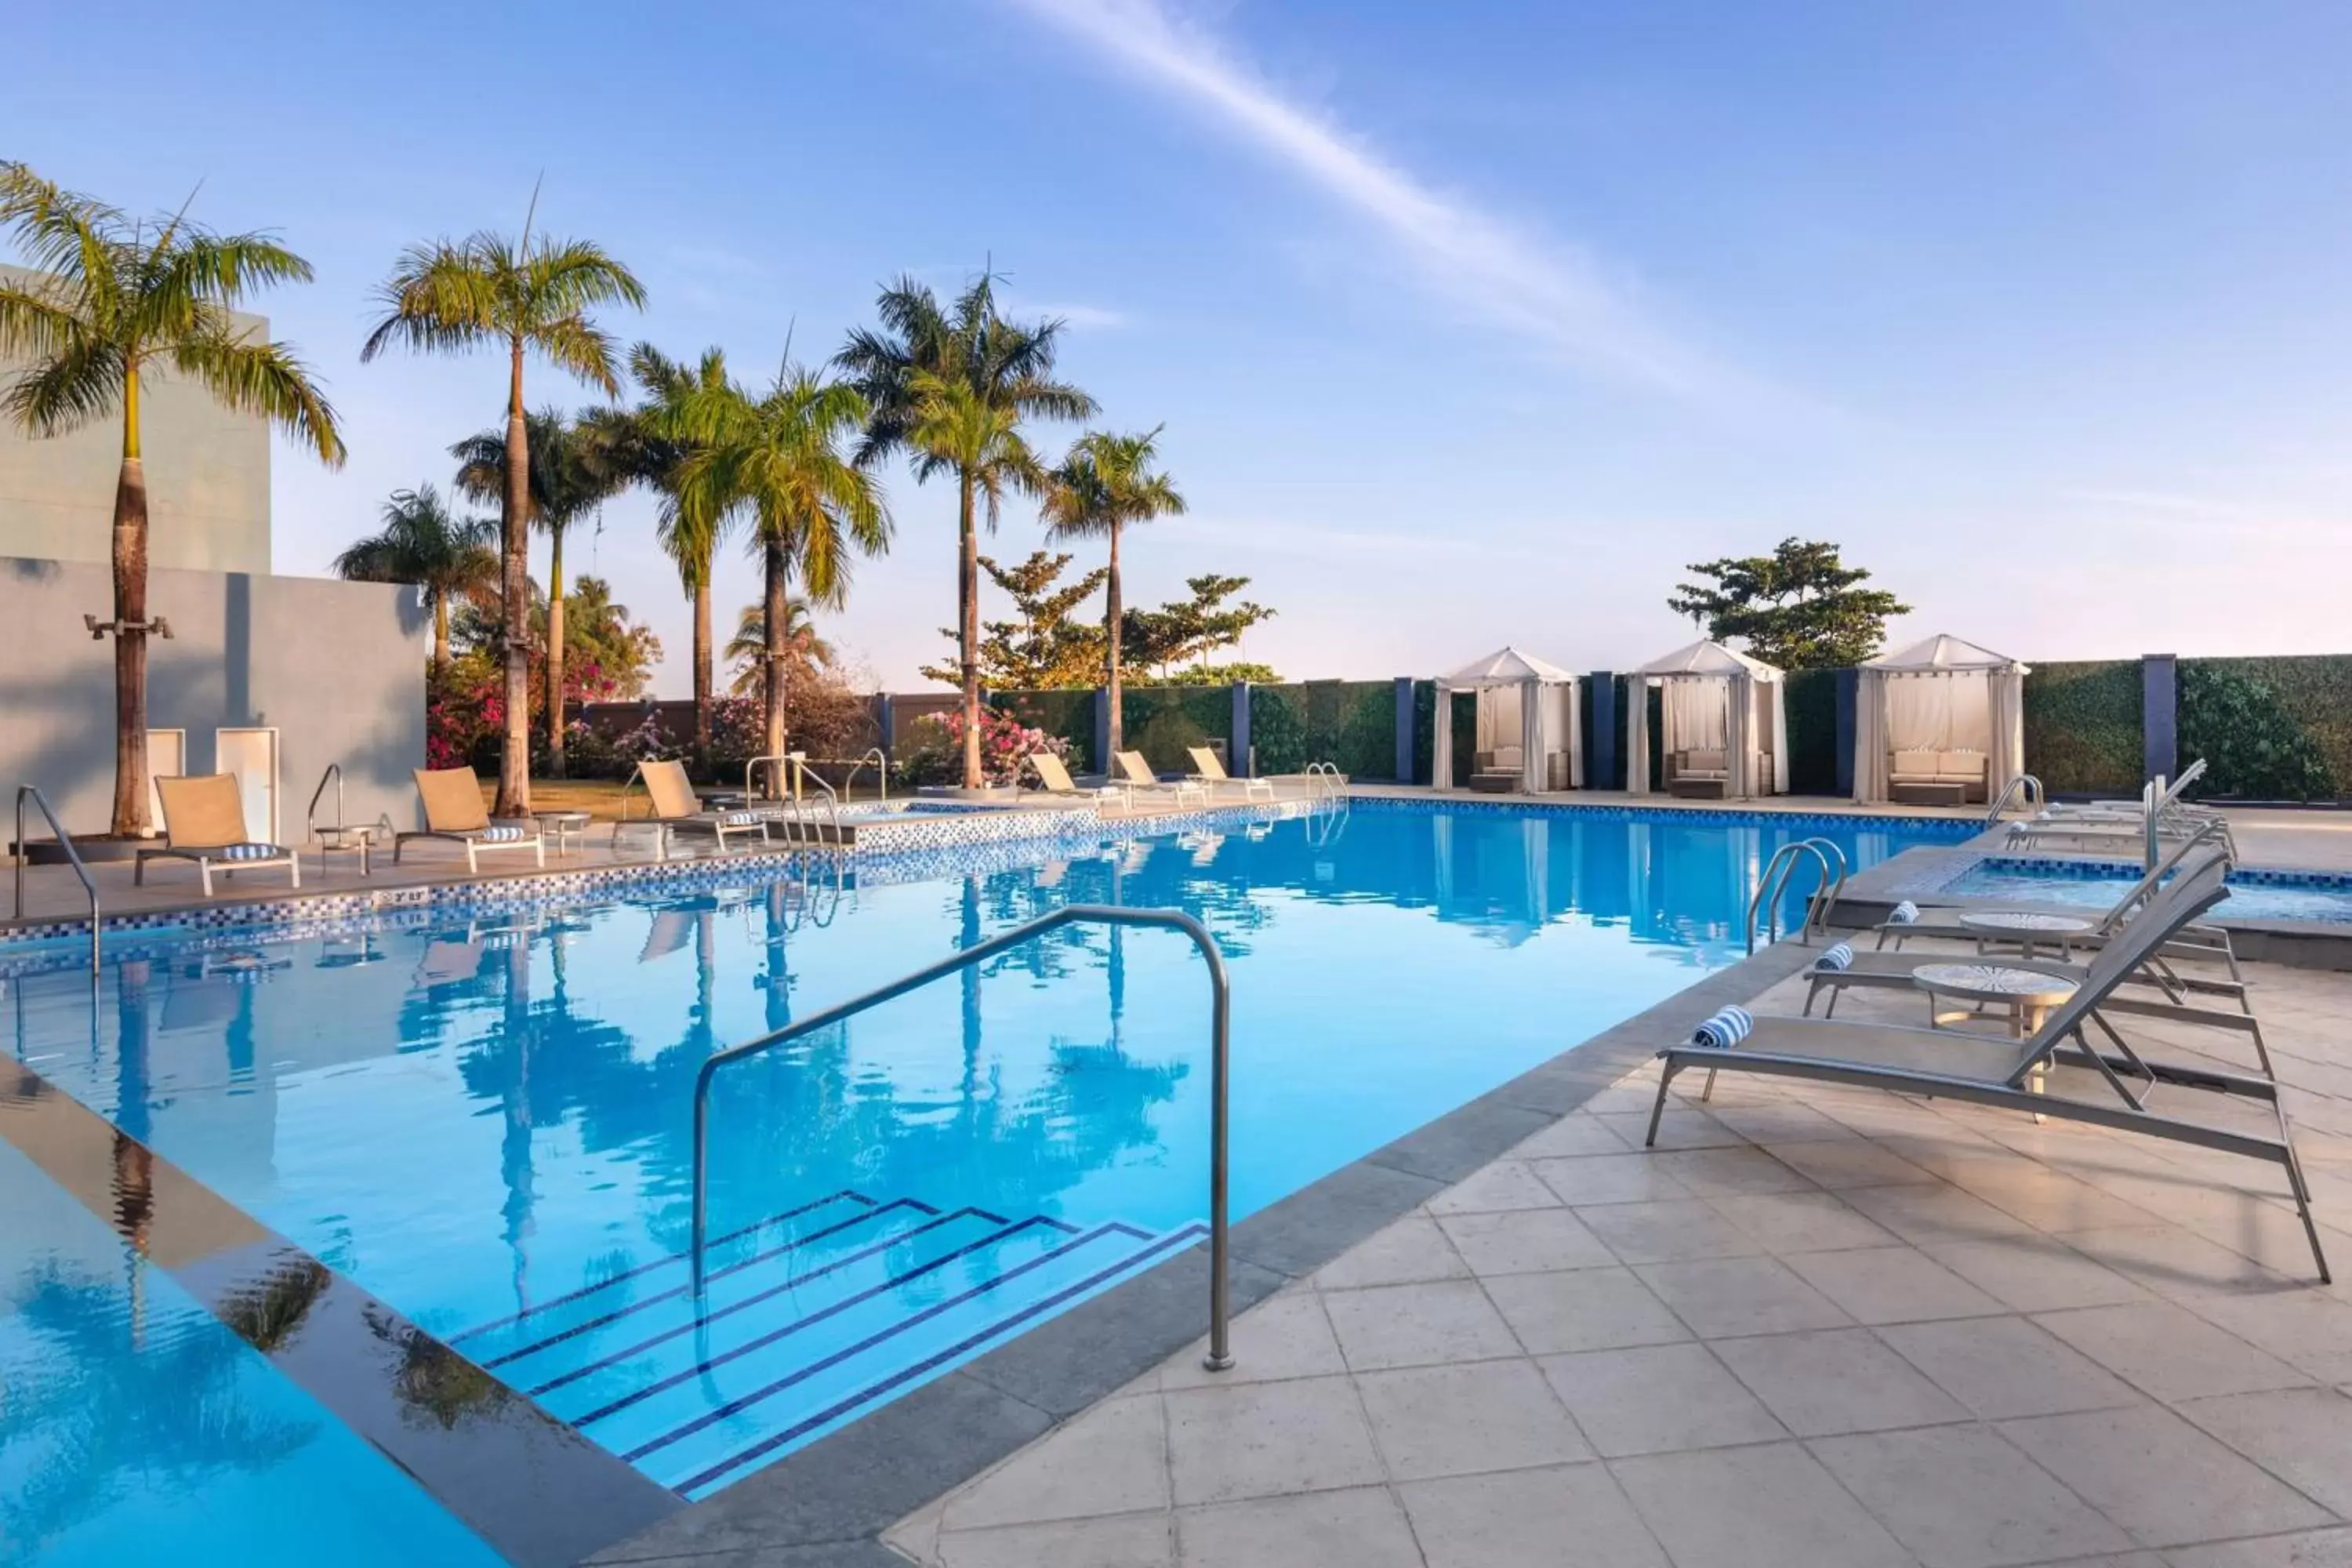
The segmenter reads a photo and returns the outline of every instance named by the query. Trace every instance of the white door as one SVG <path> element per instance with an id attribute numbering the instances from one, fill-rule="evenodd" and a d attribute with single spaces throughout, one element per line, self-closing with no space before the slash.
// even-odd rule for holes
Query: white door
<path id="1" fill-rule="evenodd" d="M 278 731 L 274 728 L 224 728 L 215 731 L 215 769 L 237 778 L 244 808 L 247 838 L 253 843 L 278 844 L 279 781 L 278 776 Z"/>
<path id="2" fill-rule="evenodd" d="M 160 827 L 163 821 L 161 799 L 154 784 L 155 778 L 184 775 L 185 769 L 185 731 L 182 729 L 151 730 L 147 733 L 147 747 L 149 779 L 149 822 Z"/>

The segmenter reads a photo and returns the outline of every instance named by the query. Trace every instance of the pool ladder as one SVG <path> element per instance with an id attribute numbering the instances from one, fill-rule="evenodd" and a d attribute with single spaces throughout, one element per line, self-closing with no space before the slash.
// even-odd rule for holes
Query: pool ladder
<path id="1" fill-rule="evenodd" d="M 838 795 L 824 778 L 806 770 L 804 752 L 753 757 L 746 763 L 744 795 L 747 805 L 758 799 L 753 784 L 757 771 L 763 763 L 778 769 L 788 763 L 792 771 L 790 790 L 786 790 L 781 771 L 772 773 L 777 814 L 771 821 L 782 831 L 786 845 L 799 848 L 824 847 L 839 855 L 852 847 L 840 824 Z M 804 795 L 804 786 L 813 784 L 823 793 L 819 803 Z M 824 836 L 816 832 L 820 824 L 828 830 Z M 815 804 L 822 804 L 822 816 L 814 809 Z"/>
<path id="2" fill-rule="evenodd" d="M 1820 869 L 1820 880 L 1810 900 L 1799 934 L 1800 942 L 1808 944 L 1815 929 L 1826 931 L 1830 916 L 1843 890 L 1849 866 L 1843 851 L 1830 839 L 1815 837 L 1780 844 L 1767 862 L 1746 911 L 1746 951 L 1752 955 L 1756 950 L 1759 917 L 1763 920 L 1767 944 L 1780 939 L 1780 908 L 1789 881 L 1801 858 L 1809 853 Z"/>
<path id="3" fill-rule="evenodd" d="M 2031 812 L 2047 808 L 2046 790 L 2038 777 L 2029 773 L 2021 773 L 2005 785 L 1992 804 L 1984 820 L 1988 827 L 1997 825 L 2011 801 L 2021 794 L 2027 809 Z"/>
<path id="4" fill-rule="evenodd" d="M 1073 904 L 950 955 L 873 991 L 748 1041 L 719 1050 L 702 1061 L 694 1089 L 692 1135 L 692 1199 L 689 1259 L 691 1288 L 699 1300 L 707 1286 L 709 1091 L 717 1071 L 729 1064 L 791 1043 L 939 980 L 969 969 L 1066 925 L 1084 923 L 1174 930 L 1191 939 L 1206 962 L 1212 994 L 1212 1033 L 1209 1224 L 1211 1256 L 1209 1348 L 1203 1363 L 1213 1372 L 1231 1368 L 1228 1226 L 1229 1163 L 1230 984 L 1221 949 L 1200 921 L 1181 910 Z"/>
<path id="5" fill-rule="evenodd" d="M 14 884 L 15 919 L 21 922 L 24 917 L 24 873 L 28 857 L 26 837 L 26 805 L 28 799 L 37 807 L 83 888 L 89 902 L 90 934 L 90 970 L 94 984 L 100 973 L 100 899 L 94 880 L 68 832 L 64 829 L 38 787 L 26 783 L 19 785 L 16 804 L 15 874 Z"/>

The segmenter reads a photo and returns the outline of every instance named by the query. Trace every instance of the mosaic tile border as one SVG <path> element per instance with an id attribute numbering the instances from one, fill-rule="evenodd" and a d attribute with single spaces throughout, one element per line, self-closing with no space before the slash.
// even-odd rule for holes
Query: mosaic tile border
<path id="1" fill-rule="evenodd" d="M 1535 814 L 1588 816 L 1609 820 L 1637 819 L 1661 824 L 1687 823 L 1696 819 L 1711 826 L 1741 826 L 1867 827 L 1879 826 L 1909 833 L 1930 834 L 1958 842 L 1982 834 L 1985 826 L 1978 819 L 1865 812 L 1804 812 L 1696 805 L 1653 806 L 1513 796 L 1472 800 L 1453 796 L 1423 798 L 1383 795 L 1353 797 L 1354 811 Z"/>
<path id="2" fill-rule="evenodd" d="M 2145 869 L 2139 861 L 2106 858 L 2030 857 L 1989 853 L 1977 857 L 1964 871 L 1982 868 L 1998 873 L 2074 880 L 2111 879 L 2120 876 L 2137 879 Z M 2352 872 L 2268 867 L 2241 866 L 2232 868 L 2227 879 L 2231 884 L 2312 891 L 2352 891 Z"/>

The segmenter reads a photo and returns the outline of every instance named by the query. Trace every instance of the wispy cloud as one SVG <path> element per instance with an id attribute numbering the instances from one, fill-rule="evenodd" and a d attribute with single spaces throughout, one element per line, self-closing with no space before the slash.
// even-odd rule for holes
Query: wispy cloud
<path id="1" fill-rule="evenodd" d="M 1529 338 L 1585 366 L 1694 402 L 1750 402 L 1773 395 L 1748 376 L 1718 362 L 1658 320 L 1630 283 L 1612 276 L 1593 255 L 1574 246 L 1539 241 L 1459 196 L 1448 195 L 1386 158 L 1343 128 L 1286 99 L 1224 44 L 1178 15 L 1166 0 L 1009 0 L 1145 79 L 1181 97 L 1385 233 L 1428 289 L 1455 309 Z"/>
<path id="2" fill-rule="evenodd" d="M 1125 312 L 1113 308 L 1081 302 L 1059 301 L 1032 301 L 1024 297 L 1005 294 L 1003 303 L 1008 313 L 1024 318 L 1056 318 L 1073 329 L 1080 331 L 1114 331 L 1130 325 L 1130 317 Z"/>

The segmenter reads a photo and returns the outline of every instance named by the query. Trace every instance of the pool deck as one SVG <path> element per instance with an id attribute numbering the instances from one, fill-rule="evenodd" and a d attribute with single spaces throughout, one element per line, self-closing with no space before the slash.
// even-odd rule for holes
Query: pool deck
<path id="1" fill-rule="evenodd" d="M 1655 1068 L 1641 1066 L 1328 1260 L 1282 1283 L 1234 1325 L 1235 1369 L 1212 1375 L 1189 1348 L 886 1531 L 901 1558 L 943 1568 L 1058 1564 L 1741 1568 L 2074 1564 L 2080 1568 L 2311 1568 L 2352 1563 L 2352 1285 L 2318 1286 L 2294 1213 L 2269 1167 L 2113 1133 L 1867 1090 L 1727 1079 L 1706 1105 L 1696 1073 L 1679 1081 L 1658 1150 L 1639 1148 Z M 2333 1261 L 2352 1270 L 2352 977 L 2260 965 L 2250 969 Z M 1796 1012 L 1803 987 L 1777 949 L 1680 998 L 1684 1030 L 1743 976 L 1761 1010 Z M 1840 1014 L 1919 1021 L 1916 998 L 1862 992 Z M 2192 1055 L 2212 1043 L 2175 1025 L 2147 1032 Z M 744 1553 L 677 1559 L 715 1568 L 772 1559 Z M 884 1562 L 846 1543 L 809 1562 Z"/>

